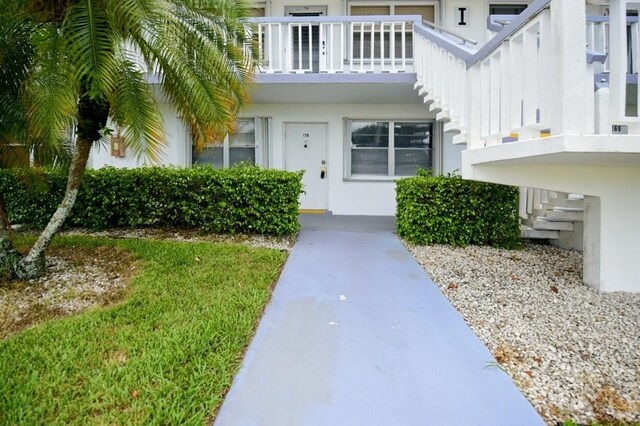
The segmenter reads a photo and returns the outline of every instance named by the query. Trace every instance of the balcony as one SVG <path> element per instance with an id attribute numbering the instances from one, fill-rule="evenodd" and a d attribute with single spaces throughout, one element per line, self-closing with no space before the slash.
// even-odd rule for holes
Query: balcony
<path id="1" fill-rule="evenodd" d="M 275 17 L 250 19 L 258 45 L 262 64 L 260 72 L 266 74 L 388 74 L 413 72 L 413 27 L 422 19 L 417 15 L 400 16 L 308 17 Z"/>

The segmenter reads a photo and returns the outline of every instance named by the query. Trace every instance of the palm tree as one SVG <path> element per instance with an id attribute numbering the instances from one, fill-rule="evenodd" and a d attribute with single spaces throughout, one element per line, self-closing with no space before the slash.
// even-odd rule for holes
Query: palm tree
<path id="1" fill-rule="evenodd" d="M 128 147 L 137 155 L 156 160 L 165 142 L 163 126 L 149 77 L 158 78 L 161 90 L 191 128 L 196 146 L 232 128 L 237 112 L 248 101 L 247 92 L 255 68 L 257 55 L 249 33 L 241 21 L 249 13 L 241 1 L 226 0 L 14 0 L 0 9 L 0 84 L 4 93 L 0 96 L 0 144 L 13 139 L 31 147 L 59 148 L 70 127 L 75 127 L 74 149 L 64 198 L 48 224 L 28 254 L 11 265 L 11 272 L 20 279 L 42 275 L 45 270 L 44 252 L 66 219 L 76 199 L 92 146 L 103 137 L 108 120 L 116 126 L 123 128 Z M 0 262 L 11 251 L 6 226 L 0 219 Z"/>

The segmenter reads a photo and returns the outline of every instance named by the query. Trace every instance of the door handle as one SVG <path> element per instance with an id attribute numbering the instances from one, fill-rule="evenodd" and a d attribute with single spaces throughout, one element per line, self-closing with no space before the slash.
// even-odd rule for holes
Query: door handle
<path id="1" fill-rule="evenodd" d="M 323 179 L 325 178 L 326 172 L 326 168 L 321 168 L 320 174 L 320 178 Z"/>

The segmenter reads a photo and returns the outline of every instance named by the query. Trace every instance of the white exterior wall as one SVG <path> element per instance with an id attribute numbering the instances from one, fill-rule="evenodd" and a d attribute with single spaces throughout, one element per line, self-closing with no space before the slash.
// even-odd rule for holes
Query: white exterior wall
<path id="1" fill-rule="evenodd" d="M 268 12 L 272 16 L 285 16 L 285 7 L 290 6 L 300 7 L 303 6 L 311 7 L 316 6 L 327 6 L 327 16 L 339 16 L 344 15 L 343 10 L 343 5 L 341 0 L 326 1 L 304 0 L 275 0 L 268 2 L 270 4 Z"/>
<path id="2" fill-rule="evenodd" d="M 327 123 L 327 209 L 335 214 L 352 215 L 395 215 L 395 182 L 391 177 L 375 180 L 344 179 L 345 136 L 344 119 L 434 120 L 435 116 L 427 112 L 426 108 L 421 105 L 385 104 L 370 105 L 356 104 L 254 104 L 240 114 L 241 117 L 271 117 L 269 155 L 269 168 L 285 169 L 284 127 L 287 122 Z M 184 126 L 170 106 L 162 103 L 161 108 L 165 122 L 169 143 L 164 150 L 163 165 L 172 165 L 186 167 L 191 165 L 191 144 Z M 451 144 L 451 135 L 445 135 L 441 145 L 438 137 L 434 137 L 434 166 L 445 173 L 460 169 L 460 146 Z M 129 149 L 123 158 L 111 157 L 110 149 L 106 147 L 92 152 L 92 167 L 99 168 L 104 166 L 125 167 L 137 167 L 146 164 L 142 159 L 138 160 Z"/>
<path id="3" fill-rule="evenodd" d="M 420 105 L 309 104 L 254 104 L 241 115 L 246 117 L 259 116 L 272 118 L 272 139 L 269 151 L 269 162 L 272 168 L 284 169 L 285 154 L 284 147 L 284 132 L 285 122 L 327 123 L 327 170 L 328 188 L 327 209 L 335 214 L 348 215 L 395 215 L 395 184 L 392 179 L 376 181 L 344 180 L 344 162 L 345 140 L 344 119 L 434 119 L 434 115 L 428 113 L 426 108 Z"/>
<path id="4" fill-rule="evenodd" d="M 488 32 L 486 26 L 486 22 L 489 12 L 489 2 L 485 0 L 446 0 L 445 3 L 441 22 L 443 26 L 459 34 L 476 41 L 480 44 L 486 41 Z M 466 8 L 465 14 L 467 25 L 465 26 L 458 25 L 459 19 L 459 8 Z"/>
<path id="5" fill-rule="evenodd" d="M 462 151 L 466 148 L 466 144 L 452 144 L 454 133 L 444 133 L 442 140 L 442 145 L 441 166 L 439 171 L 443 174 L 454 173 L 461 174 L 461 159 Z"/>
<path id="6" fill-rule="evenodd" d="M 168 143 L 163 148 L 163 154 L 158 164 L 163 165 L 181 166 L 182 167 L 190 165 L 191 159 L 191 145 L 190 138 L 184 125 L 178 117 L 177 113 L 171 105 L 165 103 L 158 105 L 164 121 L 165 130 Z M 92 168 L 100 168 L 105 166 L 109 166 L 127 168 L 139 167 L 150 163 L 149 159 L 141 158 L 137 158 L 131 149 L 127 148 L 124 157 L 112 157 L 109 142 L 109 138 L 107 138 L 107 143 L 93 148 L 89 163 Z"/>
<path id="7" fill-rule="evenodd" d="M 361 6 L 372 5 L 370 6 L 395 4 L 408 5 L 434 5 L 437 14 L 439 12 L 441 0 L 398 0 L 394 1 L 390 0 L 355 0 L 351 1 L 343 0 L 318 1 L 314 0 L 275 0 L 264 3 L 266 6 L 266 12 L 268 16 L 285 16 L 285 8 L 290 6 L 295 7 L 327 7 L 327 16 L 343 16 L 348 15 L 348 4 Z M 255 6 L 260 6 L 261 2 L 257 2 Z"/>

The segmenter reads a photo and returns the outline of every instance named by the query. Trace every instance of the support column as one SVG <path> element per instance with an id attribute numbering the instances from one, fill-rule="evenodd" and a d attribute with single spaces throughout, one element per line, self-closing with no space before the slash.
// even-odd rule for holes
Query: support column
<path id="1" fill-rule="evenodd" d="M 640 193 L 636 191 L 619 189 L 600 197 L 585 197 L 584 240 L 584 281 L 592 287 L 605 292 L 619 291 L 632 292 L 640 292 L 640 227 L 637 223 L 640 206 Z"/>
<path id="2" fill-rule="evenodd" d="M 587 116 L 589 102 L 587 96 L 589 92 L 585 92 L 587 74 L 581 70 L 586 70 L 586 56 L 584 46 L 586 46 L 586 34 L 585 30 L 586 14 L 584 0 L 563 0 L 551 2 L 552 30 L 552 39 L 551 46 L 555 62 L 554 69 L 557 74 L 552 81 L 551 89 L 557 98 L 550 117 L 552 134 L 584 134 L 586 129 L 585 120 Z"/>
<path id="3" fill-rule="evenodd" d="M 600 225 L 601 201 L 600 197 L 584 196 L 584 223 L 583 250 L 583 281 L 592 287 L 600 290 L 600 242 L 601 232 Z"/>
<path id="4" fill-rule="evenodd" d="M 595 93 L 595 106 L 594 110 L 595 118 L 595 134 L 608 134 L 611 132 L 610 109 L 610 91 L 609 87 L 600 87 Z"/>

